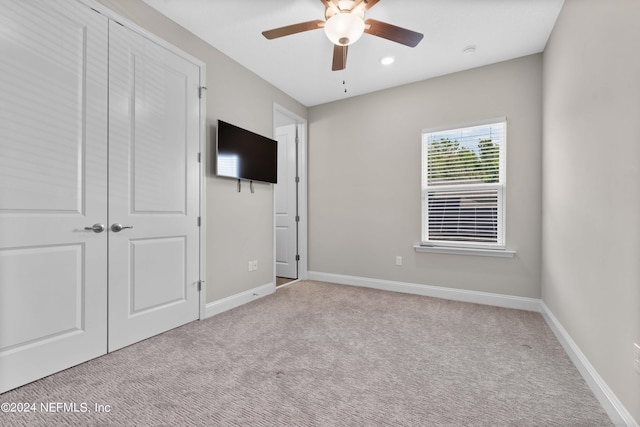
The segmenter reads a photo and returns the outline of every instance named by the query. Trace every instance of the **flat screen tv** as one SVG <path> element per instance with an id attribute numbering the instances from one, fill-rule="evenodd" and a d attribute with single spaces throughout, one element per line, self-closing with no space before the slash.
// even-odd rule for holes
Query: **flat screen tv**
<path id="1" fill-rule="evenodd" d="M 277 141 L 260 135 L 218 119 L 216 135 L 216 176 L 271 183 L 277 183 Z"/>

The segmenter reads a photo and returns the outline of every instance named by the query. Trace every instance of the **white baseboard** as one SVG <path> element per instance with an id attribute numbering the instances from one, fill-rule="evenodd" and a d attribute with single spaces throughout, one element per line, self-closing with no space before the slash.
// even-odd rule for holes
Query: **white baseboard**
<path id="1" fill-rule="evenodd" d="M 205 318 L 224 312 L 259 298 L 266 296 L 275 292 L 275 283 L 272 282 L 225 298 L 206 304 L 205 313 Z"/>
<path id="2" fill-rule="evenodd" d="M 308 279 L 312 280 L 398 292 L 494 306 L 540 312 L 593 393 L 616 426 L 638 427 L 638 423 L 633 418 L 606 383 L 600 376 L 567 332 L 562 326 L 542 300 L 537 299 L 440 287 L 336 274 L 308 271 Z"/>
<path id="3" fill-rule="evenodd" d="M 550 310 L 545 303 L 541 301 L 541 313 L 549 326 L 584 379 L 598 400 L 609 416 L 612 422 L 617 426 L 622 426 L 637 427 L 638 423 L 633 418 L 606 383 L 600 376 L 574 341 Z"/>
<path id="4" fill-rule="evenodd" d="M 541 312 L 540 300 L 538 299 L 505 295 L 449 288 L 416 284 L 392 281 L 334 274 L 309 271 L 308 276 L 309 280 L 315 280 L 347 285 L 365 287 L 370 288 L 439 298 L 509 308 L 518 309 L 537 312 Z"/>

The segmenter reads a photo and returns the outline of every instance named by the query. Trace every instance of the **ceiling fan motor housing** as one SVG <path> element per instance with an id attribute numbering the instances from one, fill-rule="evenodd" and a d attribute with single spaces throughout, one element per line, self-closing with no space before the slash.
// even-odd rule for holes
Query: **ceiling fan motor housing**
<path id="1" fill-rule="evenodd" d="M 337 2 L 330 0 L 325 9 L 325 19 L 328 20 L 333 16 L 340 13 L 348 13 L 352 11 L 355 6 L 357 2 L 353 0 L 340 0 Z M 362 19 L 364 14 L 361 12 L 360 14 Z"/>

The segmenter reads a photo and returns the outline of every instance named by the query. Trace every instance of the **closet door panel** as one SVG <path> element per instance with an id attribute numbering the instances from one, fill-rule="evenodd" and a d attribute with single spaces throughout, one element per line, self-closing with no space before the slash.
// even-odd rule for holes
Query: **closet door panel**
<path id="1" fill-rule="evenodd" d="M 199 212 L 199 167 L 198 158 L 199 136 L 199 67 L 165 48 L 113 22 L 110 28 L 110 80 L 109 211 L 110 223 L 132 228 L 109 232 L 109 351 L 114 350 L 196 319 L 199 314 L 199 230 L 197 223 Z"/>
<path id="2" fill-rule="evenodd" d="M 65 0 L 57 1 L 33 0 L 26 2 L 0 0 L 0 160 L 0 393 L 106 353 L 107 249 L 107 234 L 84 229 L 100 223 L 106 225 L 107 199 L 107 62 L 108 22 L 106 18 L 74 1 Z"/>

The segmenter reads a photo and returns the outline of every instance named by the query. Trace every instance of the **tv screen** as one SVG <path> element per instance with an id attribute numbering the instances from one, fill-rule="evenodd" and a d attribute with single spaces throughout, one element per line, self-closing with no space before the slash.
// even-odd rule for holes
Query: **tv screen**
<path id="1" fill-rule="evenodd" d="M 217 130 L 216 175 L 224 177 L 272 183 L 277 183 L 277 141 L 257 134 L 218 119 Z"/>

